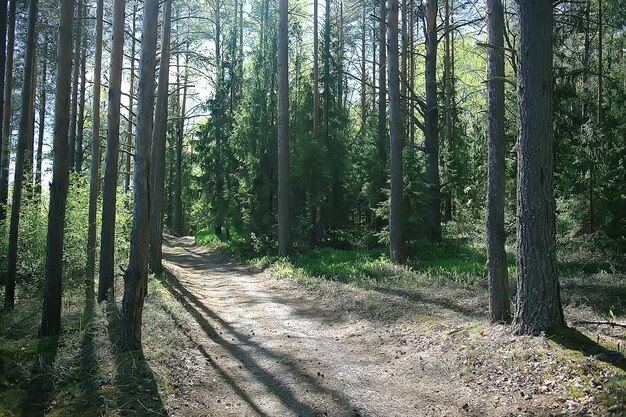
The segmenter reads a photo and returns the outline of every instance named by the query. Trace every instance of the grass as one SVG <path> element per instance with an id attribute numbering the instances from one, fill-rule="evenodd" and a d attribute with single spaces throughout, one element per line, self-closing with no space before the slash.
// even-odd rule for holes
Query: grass
<path id="1" fill-rule="evenodd" d="M 173 322 L 172 314 L 185 316 L 183 308 L 163 287 L 158 279 L 150 279 L 144 310 L 143 352 L 119 353 L 116 348 L 119 309 L 118 304 L 100 305 L 84 298 L 83 290 L 66 290 L 62 315 L 63 332 L 57 339 L 37 340 L 40 302 L 36 297 L 19 299 L 14 312 L 2 312 L 0 316 L 0 417 L 17 415 L 82 416 L 159 415 L 166 406 L 168 396 L 176 391 L 171 384 L 173 380 L 171 365 L 185 338 Z M 122 294 L 121 285 L 116 292 Z"/>

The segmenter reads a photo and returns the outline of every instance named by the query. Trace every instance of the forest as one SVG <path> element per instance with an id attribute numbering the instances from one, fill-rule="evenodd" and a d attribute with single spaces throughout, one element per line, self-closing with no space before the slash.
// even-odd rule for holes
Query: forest
<path id="1" fill-rule="evenodd" d="M 0 416 L 445 416 L 626 416 L 626 1 L 615 0 L 0 0 L 0 315 Z"/>

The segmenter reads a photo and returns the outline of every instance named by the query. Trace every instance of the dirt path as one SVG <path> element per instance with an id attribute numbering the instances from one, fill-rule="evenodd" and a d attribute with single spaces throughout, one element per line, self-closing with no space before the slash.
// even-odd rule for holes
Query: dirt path
<path id="1" fill-rule="evenodd" d="M 195 246 L 192 238 L 169 238 L 164 246 L 165 267 L 175 276 L 168 280 L 167 289 L 178 298 L 197 323 L 180 323 L 194 348 L 185 354 L 190 370 L 185 377 L 191 381 L 184 389 L 186 398 L 191 404 L 185 404 L 184 414 L 213 415 L 309 416 L 319 415 L 340 416 L 408 416 L 509 415 L 512 410 L 519 410 L 516 399 L 476 392 L 460 375 L 463 358 L 454 350 L 441 343 L 405 330 L 382 325 L 333 309 L 333 300 L 316 296 L 288 282 L 271 279 L 264 273 L 254 272 L 233 263 L 223 256 L 207 252 Z"/>

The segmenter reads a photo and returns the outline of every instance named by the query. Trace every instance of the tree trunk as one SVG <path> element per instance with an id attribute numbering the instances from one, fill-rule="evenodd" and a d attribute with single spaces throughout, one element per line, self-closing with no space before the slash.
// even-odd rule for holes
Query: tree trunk
<path id="1" fill-rule="evenodd" d="M 290 204 L 289 163 L 289 89 L 288 58 L 288 0 L 279 0 L 278 68 L 279 79 L 278 86 L 279 113 L 278 118 L 278 232 L 279 256 L 285 257 L 289 254 L 291 247 Z M 328 120 L 328 114 L 324 117 Z"/>
<path id="2" fill-rule="evenodd" d="M 46 112 L 46 92 L 47 70 L 47 64 L 48 58 L 47 47 L 49 40 L 47 36 L 45 37 L 44 48 L 42 59 L 42 68 L 40 92 L 39 124 L 36 158 L 35 187 L 34 191 L 37 202 L 41 202 L 42 184 L 42 173 L 43 151 L 43 147 Z"/>
<path id="3" fill-rule="evenodd" d="M 122 70 L 124 39 L 124 22 L 125 0 L 114 0 L 113 33 L 109 85 L 109 101 L 108 99 L 106 161 L 104 177 L 102 222 L 101 231 L 100 265 L 99 276 L 98 301 L 102 302 L 109 297 L 113 298 L 114 276 L 115 230 L 116 204 L 118 176 L 119 141 Z"/>
<path id="4" fill-rule="evenodd" d="M 487 77 L 488 87 L 488 177 L 486 211 L 486 220 L 487 268 L 489 288 L 489 316 L 492 323 L 510 320 L 510 309 L 504 223 L 505 187 L 505 107 L 504 84 L 505 69 L 504 38 L 504 20 L 502 0 L 487 0 L 487 12 L 488 42 L 489 43 Z"/>
<path id="5" fill-rule="evenodd" d="M 90 187 L 88 217 L 88 235 L 87 252 L 86 275 L 87 288 L 93 291 L 94 281 L 96 252 L 97 246 L 96 238 L 97 228 L 97 212 L 100 181 L 100 112 L 102 61 L 103 23 L 103 0 L 97 0 L 96 15 L 96 29 L 94 69 L 93 103 L 92 130 L 92 146 L 90 176 Z"/>
<path id="6" fill-rule="evenodd" d="M 165 0 L 163 8 L 163 27 L 159 73 L 156 114 L 152 139 L 152 151 L 151 155 L 153 180 L 150 198 L 150 267 L 153 272 L 158 273 L 162 272 L 162 246 L 163 224 L 163 203 L 165 180 L 165 160 L 168 106 L 169 69 L 170 55 L 171 13 L 171 0 Z"/>
<path id="7" fill-rule="evenodd" d="M 70 111 L 69 106 L 71 64 L 72 22 L 74 0 L 61 0 L 60 5 L 60 15 L 57 69 L 57 84 L 55 98 L 55 110 L 53 156 L 53 176 L 50 193 L 50 200 L 48 220 L 46 270 L 46 280 L 44 285 L 42 318 L 39 336 L 44 337 L 59 335 L 61 326 L 62 278 L 63 270 L 63 246 L 64 238 L 66 205 L 69 183 L 69 155 L 73 151 L 68 146 L 68 132 Z"/>
<path id="8" fill-rule="evenodd" d="M 151 155 L 151 141 L 153 122 L 157 35 L 157 22 L 159 10 L 159 0 L 144 0 L 144 13 L 142 29 L 142 45 L 139 65 L 140 71 L 138 89 L 137 123 L 136 132 L 133 184 L 134 192 L 134 211 L 130 250 L 129 264 L 124 277 L 124 293 L 122 305 L 119 346 L 122 351 L 141 350 L 141 330 L 143 303 L 147 289 L 150 212 L 149 179 L 149 163 Z"/>
<path id="9" fill-rule="evenodd" d="M 38 0 L 29 0 L 28 25 L 22 93 L 22 100 L 15 166 L 9 236 L 7 258 L 8 262 L 5 295 L 5 309 L 12 310 L 14 306 L 16 277 L 17 273 L 17 258 L 19 225 L 22 191 L 24 179 L 25 163 L 31 122 L 30 107 L 34 92 L 33 85 L 34 59 L 36 47 L 36 28 L 38 4 Z"/>
<path id="10" fill-rule="evenodd" d="M 187 72 L 185 72 L 182 89 L 182 101 L 181 98 L 181 87 L 180 78 L 181 68 L 179 64 L 179 59 L 180 53 L 177 56 L 177 81 L 178 99 L 177 106 L 180 113 L 178 118 L 176 132 L 175 166 L 172 226 L 173 233 L 177 236 L 182 236 L 184 231 L 182 197 L 182 157 L 184 134 L 185 117 L 186 113 L 187 85 Z"/>
<path id="11" fill-rule="evenodd" d="M 385 197 L 382 189 L 385 188 L 387 176 L 386 171 L 387 150 L 388 146 L 387 131 L 387 103 L 386 86 L 387 88 L 386 73 L 386 13 L 385 0 L 379 0 L 379 61 L 378 74 L 379 78 L 378 105 L 378 138 L 377 142 L 378 154 L 379 171 L 376 176 L 378 182 L 377 187 L 379 194 L 379 201 L 384 201 Z"/>
<path id="12" fill-rule="evenodd" d="M 85 123 L 85 106 L 86 84 L 86 36 L 82 41 L 80 63 L 80 78 L 81 76 L 78 116 L 75 155 L 75 172 L 80 173 L 82 172 L 83 158 L 84 125 Z M 86 19 L 86 11 L 84 6 L 82 9 L 82 19 Z"/>
<path id="13" fill-rule="evenodd" d="M 5 89 L 5 75 L 13 71 L 8 69 L 7 49 L 10 47 L 7 44 L 7 1 L 1 1 L 0 4 L 0 160 L 2 157 L 5 142 L 8 142 L 8 137 L 6 141 L 2 135 L 3 129 L 3 117 L 5 105 L 5 97 L 4 93 Z M 4 220 L 4 206 L 6 203 L 6 198 L 0 201 L 0 221 Z M 0 197 L 2 194 L 2 171 L 0 168 Z M 14 25 L 15 14 L 13 12 L 13 27 Z M 8 105 L 10 113 L 10 102 Z M 12 1 L 13 5 L 16 1 Z M 12 30 L 11 25 L 9 30 Z"/>
<path id="14" fill-rule="evenodd" d="M 126 155 L 124 190 L 124 194 L 128 193 L 130 188 L 131 166 L 132 132 L 133 134 L 133 118 L 134 116 L 133 111 L 135 90 L 134 86 L 135 76 L 135 66 L 136 44 L 136 32 L 137 10 L 137 5 L 133 4 L 132 27 L 132 35 L 130 61 L 130 69 L 129 108 L 128 124 L 127 128 Z"/>
<path id="15" fill-rule="evenodd" d="M 82 20 L 81 20 L 83 5 L 83 0 L 78 0 L 77 11 L 75 22 L 75 28 L 74 59 L 72 81 L 72 96 L 71 113 L 69 137 L 69 147 L 70 151 L 69 158 L 70 169 L 74 171 L 75 159 L 75 155 L 77 131 L 77 121 L 79 117 L 78 112 L 79 88 L 79 83 L 81 60 L 81 48 L 82 26 Z"/>
<path id="16" fill-rule="evenodd" d="M 4 95 L 4 107 L 2 117 L 2 143 L 0 161 L 0 223 L 6 220 L 8 196 L 9 176 L 10 145 L 9 141 L 10 131 L 13 73 L 13 69 L 15 38 L 15 31 L 16 9 L 17 0 L 10 0 L 9 5 L 7 39 L 7 45 L 5 79 L 4 89 L 2 92 Z"/>
<path id="17" fill-rule="evenodd" d="M 314 15 L 313 20 L 314 35 L 313 42 L 314 46 L 313 61 L 313 75 L 314 89 L 313 93 L 314 97 L 313 116 L 313 133 L 315 135 L 319 126 L 319 63 L 318 59 L 319 55 L 319 42 L 318 19 L 318 0 L 314 0 L 313 7 L 313 11 Z"/>
<path id="18" fill-rule="evenodd" d="M 361 42 L 361 89 L 360 93 L 361 109 L 361 133 L 363 138 L 365 138 L 367 131 L 366 127 L 367 119 L 367 78 L 366 55 L 366 23 L 367 13 L 366 2 L 363 1 Z"/>
<path id="19" fill-rule="evenodd" d="M 439 157 L 438 118 L 436 73 L 437 61 L 437 0 L 428 0 L 426 8 L 426 49 L 425 78 L 426 100 L 425 131 L 426 166 L 426 182 L 429 199 L 427 219 L 427 238 L 431 241 L 441 241 L 440 182 L 438 161 Z"/>
<path id="20" fill-rule="evenodd" d="M 391 195 L 390 218 L 390 258 L 393 263 L 397 264 L 401 263 L 402 229 L 402 218 L 403 168 L 402 152 L 403 140 L 402 117 L 400 106 L 399 66 L 398 39 L 398 0 L 389 0 L 389 47 L 388 66 L 389 80 L 390 137 L 391 141 L 390 149 L 391 159 Z"/>
<path id="21" fill-rule="evenodd" d="M 513 326 L 514 333 L 537 335 L 552 328 L 565 325 L 561 303 L 556 258 L 553 139 L 553 86 L 552 65 L 553 3 L 540 0 L 530 0 L 519 4 L 519 22 L 520 28 L 518 52 L 518 118 L 519 134 L 518 138 L 517 239 L 517 306 Z"/>
<path id="22" fill-rule="evenodd" d="M 444 216 L 444 221 L 448 222 L 452 220 L 453 190 L 454 188 L 453 150 L 454 146 L 453 129 L 453 125 L 454 121 L 453 116 L 453 96 L 452 79 L 451 36 L 450 18 L 451 19 L 450 0 L 445 0 L 444 23 L 444 64 L 445 108 L 445 138 L 447 147 L 447 151 L 445 155 L 445 163 L 447 190 L 445 193 Z"/>

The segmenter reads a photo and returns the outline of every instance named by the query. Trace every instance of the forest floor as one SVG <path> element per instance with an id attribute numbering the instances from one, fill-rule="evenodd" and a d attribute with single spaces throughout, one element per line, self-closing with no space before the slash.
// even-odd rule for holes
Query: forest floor
<path id="1" fill-rule="evenodd" d="M 166 273 L 151 280 L 144 310 L 144 355 L 115 353 L 116 323 L 119 318 L 120 281 L 117 304 L 97 305 L 76 294 L 64 300 L 64 334 L 50 345 L 35 343 L 39 304 L 37 300 L 19 299 L 14 313 L 3 313 L 0 329 L 0 415 L 98 416 L 137 415 L 200 416 L 511 416 L 626 415 L 626 360 L 622 353 L 625 330 L 606 326 L 571 329 L 547 337 L 513 337 L 506 325 L 491 326 L 485 319 L 487 303 L 485 286 L 407 281 L 406 269 L 389 266 L 386 275 L 398 274 L 398 280 L 350 284 L 335 281 L 280 278 L 275 268 L 258 268 L 245 265 L 224 254 L 199 248 L 192 238 L 167 238 L 164 247 Z M 621 300 L 626 298 L 626 276 L 619 271 L 593 271 L 561 277 L 567 319 L 605 319 L 602 312 L 612 305 L 613 319 L 625 321 Z"/>

